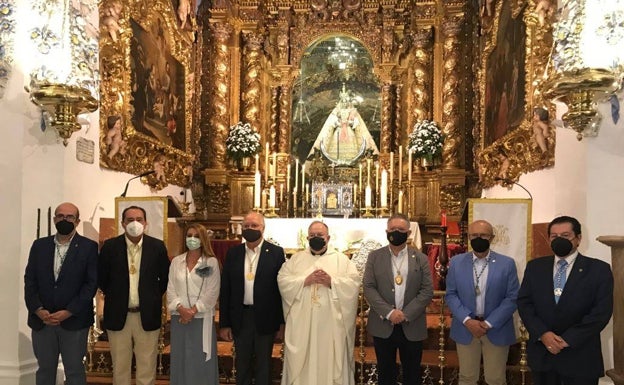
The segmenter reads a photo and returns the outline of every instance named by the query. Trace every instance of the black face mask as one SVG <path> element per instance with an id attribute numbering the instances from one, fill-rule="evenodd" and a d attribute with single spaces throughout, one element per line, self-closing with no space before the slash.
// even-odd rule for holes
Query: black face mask
<path id="1" fill-rule="evenodd" d="M 262 236 L 262 232 L 260 230 L 250 229 L 246 229 L 242 230 L 242 237 L 248 242 L 254 242 L 258 240 Z"/>
<path id="2" fill-rule="evenodd" d="M 55 226 L 59 234 L 64 235 L 68 235 L 74 230 L 75 226 L 73 223 L 65 220 L 61 220 L 55 224 Z"/>
<path id="3" fill-rule="evenodd" d="M 395 246 L 399 246 L 403 244 L 407 241 L 408 237 L 408 233 L 395 230 L 396 231 L 388 232 L 387 234 L 387 238 L 390 243 L 391 244 Z"/>
<path id="4" fill-rule="evenodd" d="M 486 239 L 479 237 L 478 237 L 471 240 L 470 241 L 471 246 L 474 251 L 480 253 L 484 252 L 488 250 L 490 246 L 490 241 Z"/>
<path id="5" fill-rule="evenodd" d="M 553 250 L 554 254 L 560 257 L 565 257 L 569 255 L 573 248 L 573 245 L 571 241 L 565 238 L 557 237 L 551 241 L 551 249 Z"/>
<path id="6" fill-rule="evenodd" d="M 326 245 L 326 241 L 321 237 L 314 237 L 310 239 L 309 238 L 309 243 L 311 250 L 315 251 L 319 251 L 323 249 Z"/>

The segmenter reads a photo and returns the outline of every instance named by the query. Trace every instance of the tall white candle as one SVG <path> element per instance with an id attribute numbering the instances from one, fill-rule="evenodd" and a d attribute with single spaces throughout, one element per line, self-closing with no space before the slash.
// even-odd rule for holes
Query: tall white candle
<path id="1" fill-rule="evenodd" d="M 307 186 L 305 183 L 305 164 L 303 164 L 301 168 L 301 173 L 302 175 L 301 180 L 302 192 L 305 192 L 307 195 L 307 191 L 302 191 L 305 189 L 307 190 Z"/>
<path id="2" fill-rule="evenodd" d="M 265 174 L 265 184 L 268 184 L 268 179 L 270 170 L 269 163 L 269 144 L 268 141 L 265 145 L 265 166 L 264 170 Z"/>
<path id="3" fill-rule="evenodd" d="M 402 160 L 403 150 L 402 146 L 399 146 L 399 153 L 398 157 L 399 157 L 398 176 L 398 181 L 400 185 L 402 181 Z"/>
<path id="4" fill-rule="evenodd" d="M 392 183 L 394 175 L 394 152 L 390 152 L 389 171 L 389 177 L 390 183 Z"/>
<path id="5" fill-rule="evenodd" d="M 379 170 L 379 164 L 378 161 L 375 165 L 375 194 L 377 195 L 379 192 L 379 179 L 380 175 Z"/>
<path id="6" fill-rule="evenodd" d="M 255 172 L 258 173 L 259 171 L 259 154 L 255 154 Z"/>
<path id="7" fill-rule="evenodd" d="M 370 181 L 371 165 L 371 159 L 367 159 L 367 185 L 370 185 Z"/>
<path id="8" fill-rule="evenodd" d="M 370 184 L 368 184 L 365 189 L 365 207 L 371 207 L 372 205 L 372 193 Z"/>
<path id="9" fill-rule="evenodd" d="M 271 208 L 275 207 L 276 197 L 276 193 L 275 186 L 273 185 L 271 185 L 269 191 L 269 201 L 268 206 Z"/>
<path id="10" fill-rule="evenodd" d="M 259 171 L 256 171 L 255 175 L 254 184 L 254 208 L 259 208 L 261 204 L 261 175 Z"/>
<path id="11" fill-rule="evenodd" d="M 401 190 L 399 191 L 398 200 L 397 209 L 398 213 L 402 213 L 403 205 L 403 191 Z"/>
<path id="12" fill-rule="evenodd" d="M 412 151 L 410 148 L 408 151 L 408 181 L 411 181 L 412 179 Z"/>
<path id="13" fill-rule="evenodd" d="M 380 203 L 382 208 L 386 208 L 387 206 L 388 183 L 388 175 L 387 171 L 383 168 L 381 175 L 381 199 L 380 197 L 381 202 Z"/>
<path id="14" fill-rule="evenodd" d="M 361 186 L 362 186 L 362 165 L 360 162 L 359 167 L 359 181 L 358 185 Z"/>
<path id="15" fill-rule="evenodd" d="M 295 174 L 295 180 L 294 191 L 297 191 L 298 187 L 299 166 L 299 162 L 298 158 L 296 158 L 294 174 Z"/>
<path id="16" fill-rule="evenodd" d="M 290 191 L 290 185 L 291 169 L 291 165 L 292 164 L 288 163 L 287 168 L 286 185 L 286 189 L 287 195 Z"/>
<path id="17" fill-rule="evenodd" d="M 277 172 L 277 155 L 274 151 L 273 156 L 273 161 L 272 176 L 273 180 L 275 180 Z"/>
<path id="18" fill-rule="evenodd" d="M 358 187 L 359 185 L 357 183 L 353 185 L 353 203 L 354 207 L 357 201 L 358 193 Z"/>

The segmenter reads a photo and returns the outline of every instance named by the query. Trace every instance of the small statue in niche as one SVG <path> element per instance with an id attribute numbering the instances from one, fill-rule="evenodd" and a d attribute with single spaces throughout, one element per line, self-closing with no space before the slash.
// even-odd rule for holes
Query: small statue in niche
<path id="1" fill-rule="evenodd" d="M 280 63 L 285 63 L 287 62 L 288 54 L 288 45 L 289 43 L 288 38 L 288 34 L 284 32 L 282 32 L 278 35 L 277 40 L 278 56 Z"/>
<path id="2" fill-rule="evenodd" d="M 122 9 L 122 3 L 116 0 L 111 2 L 110 2 L 109 6 L 104 8 L 102 12 L 102 19 L 101 23 L 109 33 L 113 42 L 117 42 L 118 38 L 118 33 L 121 29 L 121 28 L 118 22 L 121 15 Z"/>
<path id="3" fill-rule="evenodd" d="M 542 28 L 545 25 L 546 21 L 550 19 L 554 14 L 555 10 L 555 6 L 551 2 L 551 0 L 539 0 L 535 8 L 535 12 L 537 15 L 539 24 Z"/>

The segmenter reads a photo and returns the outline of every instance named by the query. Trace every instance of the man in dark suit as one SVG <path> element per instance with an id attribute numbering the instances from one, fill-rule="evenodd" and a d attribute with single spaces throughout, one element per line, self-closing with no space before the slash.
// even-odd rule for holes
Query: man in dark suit
<path id="1" fill-rule="evenodd" d="M 107 240 L 102 247 L 99 260 L 98 283 L 104 295 L 104 321 L 110 344 L 113 367 L 113 384 L 130 384 L 132 355 L 133 347 L 136 361 L 136 385 L 153 384 L 155 380 L 158 336 L 161 324 L 162 297 L 166 290 L 168 281 L 169 260 L 166 248 L 162 241 L 144 234 L 147 223 L 145 210 L 137 206 L 130 206 L 123 211 L 121 223 L 125 233 L 117 237 Z"/>
<path id="2" fill-rule="evenodd" d="M 374 344 L 378 365 L 380 385 L 397 385 L 396 352 L 398 348 L 403 372 L 403 384 L 416 385 L 422 383 L 420 366 L 423 346 L 421 342 L 427 338 L 426 308 L 433 298 L 433 287 L 429 263 L 425 255 L 407 246 L 407 241 L 411 232 L 409 219 L 404 214 L 393 214 L 388 220 L 386 233 L 390 244 L 370 253 L 367 261 L 363 279 L 364 294 L 370 306 L 367 329 L 374 336 Z"/>
<path id="3" fill-rule="evenodd" d="M 219 332 L 221 338 L 227 341 L 234 341 L 236 352 L 236 385 L 250 385 L 254 377 L 254 385 L 269 385 L 271 380 L 271 358 L 274 339 L 283 340 L 284 326 L 281 297 L 277 283 L 277 275 L 285 259 L 284 249 L 264 240 L 263 235 L 265 225 L 263 216 L 255 211 L 245 216 L 242 225 L 242 235 L 246 243 L 230 248 L 227 253 L 221 278 Z M 252 366 L 256 370 L 252 376 Z"/>
<path id="4" fill-rule="evenodd" d="M 513 320 L 513 315 L 516 310 L 516 301 L 519 285 L 515 262 L 512 258 L 497 253 L 490 249 L 490 243 L 494 238 L 493 226 L 485 220 L 476 220 L 468 226 L 468 234 L 472 251 L 452 257 L 446 281 L 446 301 L 453 317 L 449 336 L 457 343 L 457 351 L 459 362 L 459 385 L 476 385 L 479 380 L 482 356 L 485 381 L 488 385 L 505 385 L 509 346 L 516 342 Z"/>
<path id="5" fill-rule="evenodd" d="M 613 306 L 613 276 L 607 262 L 581 255 L 577 250 L 581 240 L 581 226 L 576 218 L 565 216 L 554 219 L 548 226 L 548 232 L 551 242 L 551 248 L 555 255 L 532 260 L 527 264 L 517 301 L 519 313 L 530 335 L 527 347 L 528 362 L 535 385 L 596 385 L 604 372 L 600 334 L 611 318 Z"/>
<path id="6" fill-rule="evenodd" d="M 39 367 L 36 373 L 36 385 L 55 385 L 59 353 L 62 358 L 67 385 L 86 385 L 86 375 L 82 361 L 86 353 L 88 331 L 93 322 L 93 305 L 92 300 L 97 287 L 97 243 L 76 233 L 76 227 L 80 221 L 78 208 L 71 203 L 62 203 L 55 210 L 54 221 L 57 231 L 56 235 L 38 239 L 32 245 L 24 276 L 25 286 L 25 300 L 28 311 L 28 324 L 32 331 L 32 345 Z"/>

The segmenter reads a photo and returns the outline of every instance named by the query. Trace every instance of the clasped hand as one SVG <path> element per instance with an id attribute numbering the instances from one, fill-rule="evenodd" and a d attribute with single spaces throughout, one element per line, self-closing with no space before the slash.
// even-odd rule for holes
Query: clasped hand
<path id="1" fill-rule="evenodd" d="M 39 318 L 44 322 L 44 324 L 53 326 L 60 325 L 61 322 L 68 318 L 72 315 L 70 311 L 64 310 L 60 310 L 56 312 L 52 313 L 45 309 L 39 309 L 36 313 Z"/>
<path id="2" fill-rule="evenodd" d="M 197 310 L 195 310 L 195 307 L 191 308 L 187 308 L 182 306 L 179 306 L 177 310 L 180 316 L 179 322 L 183 324 L 187 324 L 192 321 L 192 320 L 197 312 Z"/>
<path id="3" fill-rule="evenodd" d="M 304 282 L 304 286 L 308 286 L 314 284 L 320 284 L 327 287 L 331 287 L 331 276 L 321 269 L 317 269 L 307 276 Z"/>
<path id="4" fill-rule="evenodd" d="M 569 346 L 565 340 L 560 336 L 550 331 L 548 331 L 539 338 L 546 348 L 551 354 L 555 355 L 561 352 L 565 348 Z"/>
<path id="5" fill-rule="evenodd" d="M 479 321 L 474 319 L 470 319 L 465 322 L 465 325 L 471 333 L 475 338 L 479 338 L 485 335 L 487 332 L 489 328 L 488 324 L 484 321 Z"/>

